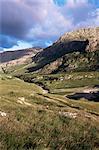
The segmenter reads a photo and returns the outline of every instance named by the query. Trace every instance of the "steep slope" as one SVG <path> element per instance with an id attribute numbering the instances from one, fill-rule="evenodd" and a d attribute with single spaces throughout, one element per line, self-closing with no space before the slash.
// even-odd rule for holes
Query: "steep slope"
<path id="1" fill-rule="evenodd" d="M 96 52 L 89 52 L 85 53 L 75 52 L 67 54 L 66 54 L 60 58 L 59 58 L 55 61 L 51 62 L 50 64 L 46 65 L 41 69 L 40 70 L 39 69 L 40 73 L 44 74 L 57 73 L 68 72 L 73 71 L 77 72 L 78 71 L 99 71 L 99 51 L 94 51 Z"/>
<path id="2" fill-rule="evenodd" d="M 63 36 L 59 38 L 59 40 L 54 43 L 53 44 L 53 45 L 45 49 L 40 53 L 39 53 L 33 57 L 33 61 L 37 64 L 36 66 L 28 69 L 30 73 L 31 72 L 36 71 L 43 68 L 43 67 L 48 68 L 50 68 L 52 71 L 48 71 L 48 73 L 51 72 L 50 73 L 55 70 L 61 65 L 64 66 L 64 60 L 66 65 L 67 62 L 67 67 L 70 61 L 74 62 L 74 58 L 76 63 L 76 65 L 78 61 L 82 62 L 86 65 L 83 68 L 83 69 L 86 68 L 87 63 L 95 62 L 94 63 L 96 70 L 98 67 L 98 62 L 97 63 L 95 59 L 98 61 L 99 51 L 97 52 L 95 51 L 99 50 L 99 27 L 96 28 L 92 28 L 80 29 L 76 31 L 67 33 L 63 35 Z M 90 52 L 94 54 L 92 54 L 90 56 Z M 92 59 L 94 61 L 91 61 L 91 57 Z M 90 66 L 92 69 L 91 65 L 90 63 Z M 68 70 L 68 69 L 69 68 L 65 69 Z M 79 68 L 79 65 L 78 66 Z M 47 72 L 47 69 L 46 70 Z"/>

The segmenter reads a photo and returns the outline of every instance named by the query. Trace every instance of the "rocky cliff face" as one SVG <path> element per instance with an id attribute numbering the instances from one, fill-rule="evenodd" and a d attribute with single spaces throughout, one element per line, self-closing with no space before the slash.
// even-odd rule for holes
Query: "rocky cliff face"
<path id="1" fill-rule="evenodd" d="M 84 42 L 85 42 L 85 50 L 89 51 L 93 51 L 97 50 L 98 47 L 99 49 L 99 27 L 95 27 L 97 28 L 92 28 L 80 29 L 76 31 L 67 33 L 65 34 L 61 37 L 60 38 L 56 43 L 64 43 L 68 45 L 69 42 L 71 42 L 70 48 L 74 48 L 74 46 L 76 46 L 71 43 L 75 41 Z M 81 45 L 82 44 L 78 45 L 81 46 Z"/>

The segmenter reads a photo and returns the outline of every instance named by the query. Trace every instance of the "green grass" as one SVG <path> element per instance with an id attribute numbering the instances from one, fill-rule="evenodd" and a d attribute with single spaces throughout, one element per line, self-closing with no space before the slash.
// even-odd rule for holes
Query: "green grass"
<path id="1" fill-rule="evenodd" d="M 79 120 L 71 120 L 71 119 L 60 116 L 56 113 L 53 113 L 39 110 L 34 112 L 33 108 L 30 112 L 30 110 L 24 111 L 23 109 L 25 117 L 29 116 L 29 119 L 28 117 L 25 121 L 24 116 L 22 116 L 22 110 L 21 111 L 17 110 L 19 115 L 21 113 L 20 117 L 16 119 L 16 115 L 11 115 L 5 120 L 3 119 L 0 126 L 0 138 L 2 139 L 1 144 L 2 142 L 2 148 L 10 150 L 16 149 L 20 150 L 24 150 L 31 149 L 31 150 L 36 149 L 52 149 L 50 150 L 59 149 L 63 149 L 67 148 L 69 150 L 75 150 L 80 149 L 78 150 L 87 149 L 85 150 L 93 149 L 93 150 L 97 148 L 98 144 L 98 136 L 97 131 L 98 133 L 98 127 L 95 127 L 92 123 L 83 121 L 79 122 Z"/>
<path id="2" fill-rule="evenodd" d="M 9 75 L 3 75 L 3 73 L 0 77 L 0 111 L 5 112 L 7 116 L 0 116 L 0 149 L 3 150 L 34 150 L 32 149 L 39 150 L 65 150 L 63 149 L 72 150 L 98 150 L 98 144 L 99 134 L 98 136 L 99 128 L 98 114 L 99 112 L 99 103 L 91 102 L 84 100 L 74 101 L 66 98 L 62 95 L 58 93 L 57 94 L 45 93 L 44 89 L 37 85 L 33 83 L 28 83 L 16 78 Z M 62 115 L 63 112 L 70 112 L 74 113 L 75 112 L 79 114 L 75 119 Z M 25 103 L 19 103 L 20 98 L 24 98 Z M 65 90 L 76 90 L 73 88 L 65 88 Z M 49 79 L 47 82 L 43 77 L 43 82 L 45 81 L 48 85 Z M 85 114 L 90 116 L 89 118 L 85 117 Z M 79 83 L 81 87 L 83 83 Z M 37 77 L 36 74 L 32 76 Z M 58 78 L 62 76 L 59 74 Z M 92 82 L 93 85 L 96 81 Z M 57 75 L 51 75 L 54 77 Z M 55 82 L 60 82 L 59 80 Z M 93 112 L 95 114 L 90 114 Z M 65 81 L 68 82 L 68 80 Z M 97 74 L 98 77 L 98 73 Z"/>

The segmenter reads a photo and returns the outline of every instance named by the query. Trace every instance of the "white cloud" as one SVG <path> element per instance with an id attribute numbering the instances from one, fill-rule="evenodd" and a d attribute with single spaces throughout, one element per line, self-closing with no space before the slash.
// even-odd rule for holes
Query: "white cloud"
<path id="1" fill-rule="evenodd" d="M 78 23 L 76 28 L 81 27 L 94 27 L 99 26 L 99 8 L 98 8 L 89 14 L 89 18 L 87 18 L 85 22 L 83 21 L 79 23 Z"/>
<path id="2" fill-rule="evenodd" d="M 50 0 L 48 4 L 47 4 L 45 8 L 44 6 L 44 10 L 46 13 L 45 21 L 44 19 L 43 22 L 41 24 L 37 24 L 36 26 L 29 30 L 31 31 L 27 34 L 28 39 L 30 36 L 31 40 L 32 38 L 37 39 L 44 39 L 48 40 L 55 39 L 65 32 L 71 29 L 72 27 L 72 19 L 67 16 L 69 15 L 65 16 L 63 15 L 60 7 L 56 5 L 55 4 L 52 0 Z M 44 1 L 43 2 L 44 4 Z"/>
<path id="3" fill-rule="evenodd" d="M 15 45 L 11 48 L 5 48 L 2 50 L 7 51 L 11 51 L 20 49 L 31 48 L 34 46 L 30 43 L 22 41 L 18 41 L 17 44 L 18 45 Z"/>

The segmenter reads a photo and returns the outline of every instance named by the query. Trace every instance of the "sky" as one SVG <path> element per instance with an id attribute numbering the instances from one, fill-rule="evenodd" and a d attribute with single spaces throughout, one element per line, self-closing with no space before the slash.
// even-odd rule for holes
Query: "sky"
<path id="1" fill-rule="evenodd" d="M 50 45 L 54 42 L 62 35 L 66 32 L 67 32 L 78 29 L 78 28 L 93 27 L 99 26 L 99 0 L 0 0 L 0 51 L 13 50 L 28 48 L 33 47 L 46 47 Z"/>

